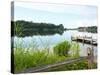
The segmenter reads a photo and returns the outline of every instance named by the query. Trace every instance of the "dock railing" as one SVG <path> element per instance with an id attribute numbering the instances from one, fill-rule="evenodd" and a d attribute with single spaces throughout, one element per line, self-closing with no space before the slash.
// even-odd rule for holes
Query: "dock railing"
<path id="1" fill-rule="evenodd" d="M 86 44 L 84 43 L 93 45 L 97 46 L 97 39 L 93 39 L 93 37 L 91 35 L 90 37 L 86 36 L 71 36 L 71 40 L 74 41 L 79 42 L 84 44 Z"/>

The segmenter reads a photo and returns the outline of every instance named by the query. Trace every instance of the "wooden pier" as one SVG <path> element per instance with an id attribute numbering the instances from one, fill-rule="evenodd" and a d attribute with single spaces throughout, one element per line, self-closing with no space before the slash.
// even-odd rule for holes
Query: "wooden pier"
<path id="1" fill-rule="evenodd" d="M 82 36 L 71 36 L 71 40 L 74 41 L 81 42 L 82 43 L 89 44 L 97 46 L 97 39 L 93 39 L 92 37 Z"/>

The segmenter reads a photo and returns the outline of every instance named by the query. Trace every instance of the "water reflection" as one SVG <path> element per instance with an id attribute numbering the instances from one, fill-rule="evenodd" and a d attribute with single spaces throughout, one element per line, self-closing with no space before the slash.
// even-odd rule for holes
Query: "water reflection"
<path id="1" fill-rule="evenodd" d="M 38 49 L 39 47 L 40 49 L 47 46 L 48 44 L 48 47 L 52 50 L 53 47 L 58 43 L 66 40 L 70 42 L 72 42 L 71 39 L 72 34 L 73 36 L 76 35 L 83 35 L 92 36 L 93 38 L 97 38 L 97 34 L 95 33 L 81 32 L 80 32 L 76 30 L 71 30 L 67 31 L 68 30 L 64 31 L 63 30 L 62 34 L 59 35 L 59 33 L 55 32 L 56 33 L 52 32 L 48 33 L 50 32 L 44 33 L 40 32 L 42 33 L 38 35 L 39 34 L 33 35 L 34 33 L 31 34 L 30 32 L 31 36 L 28 34 L 27 35 L 29 36 L 20 37 L 16 36 L 14 39 L 15 42 L 13 43 L 17 43 L 19 39 L 23 40 L 24 42 L 24 47 L 28 47 L 31 42 L 35 40 L 35 41 L 38 45 Z M 88 44 L 84 44 L 83 46 L 83 44 L 78 42 L 80 46 L 80 50 L 81 48 L 80 52 L 80 56 L 86 56 L 87 54 L 87 49 L 88 47 L 92 47 L 92 46 Z M 94 55 L 97 55 L 97 46 L 93 46 L 94 51 Z"/>
<path id="2" fill-rule="evenodd" d="M 42 31 L 37 30 L 39 31 L 35 30 L 37 31 L 33 30 L 34 31 L 29 30 L 26 30 L 21 33 L 21 34 L 15 36 L 21 37 L 34 36 L 41 35 L 42 36 L 46 36 L 51 35 L 52 36 L 56 34 L 62 35 L 63 34 L 65 30 L 56 30 L 56 31 L 51 29 L 47 31 L 42 30 L 44 31 L 40 30 Z"/>

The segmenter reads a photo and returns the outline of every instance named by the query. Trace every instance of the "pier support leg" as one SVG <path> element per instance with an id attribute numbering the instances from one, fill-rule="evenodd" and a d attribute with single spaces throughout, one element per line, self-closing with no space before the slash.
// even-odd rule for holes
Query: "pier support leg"
<path id="1" fill-rule="evenodd" d="M 88 69 L 92 69 L 93 68 L 94 58 L 93 49 L 91 48 L 87 48 L 87 54 L 88 56 L 87 61 L 88 65 Z"/>

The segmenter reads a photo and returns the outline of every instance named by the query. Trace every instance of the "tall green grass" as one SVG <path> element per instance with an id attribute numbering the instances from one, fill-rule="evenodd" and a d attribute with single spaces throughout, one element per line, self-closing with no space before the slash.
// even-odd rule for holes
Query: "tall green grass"
<path id="1" fill-rule="evenodd" d="M 25 69 L 33 67 L 39 67 L 44 66 L 48 64 L 52 64 L 57 62 L 65 60 L 71 58 L 67 56 L 69 55 L 63 56 L 64 55 L 60 56 L 58 54 L 54 53 L 49 53 L 48 51 L 48 47 L 44 48 L 43 50 L 43 47 L 41 51 L 40 49 L 39 51 L 38 46 L 36 42 L 37 41 L 34 41 L 30 42 L 29 47 L 27 48 L 23 47 L 24 41 L 22 39 L 18 39 L 20 40 L 15 43 L 16 45 L 16 47 L 14 49 L 14 62 L 15 72 L 19 72 L 24 70 Z M 63 42 L 62 42 L 58 44 L 55 46 L 57 51 L 58 49 L 60 54 L 62 53 L 63 54 L 67 49 L 67 55 L 71 45 L 70 44 L 67 40 L 67 42 L 65 41 Z"/>
<path id="2" fill-rule="evenodd" d="M 67 41 L 64 41 L 59 43 L 55 46 L 54 47 L 54 53 L 60 56 L 65 56 L 69 57 L 67 56 L 75 57 L 75 58 L 80 56 L 80 52 L 79 54 L 80 50 L 80 47 L 78 43 L 72 42 L 71 43 Z M 70 53 L 69 54 L 69 52 L 70 52 Z"/>
<path id="3" fill-rule="evenodd" d="M 34 51 L 30 51 L 26 52 L 25 50 L 21 48 L 22 49 L 18 49 L 14 51 L 14 62 L 15 72 L 19 72 L 25 69 L 33 67 L 37 67 L 44 66 L 45 65 L 54 63 L 65 60 L 67 58 L 63 56 L 61 57 L 51 53 L 49 55 L 46 50 L 37 51 L 39 50 Z"/>
<path id="4" fill-rule="evenodd" d="M 68 56 L 69 48 L 70 50 L 71 45 L 68 41 L 64 41 L 59 43 L 55 46 L 54 47 L 54 53 L 60 56 Z"/>
<path id="5" fill-rule="evenodd" d="M 23 47 L 24 42 L 23 42 L 18 43 L 17 41 L 16 47 L 14 49 L 14 62 L 15 72 L 20 72 L 24 70 L 29 68 L 45 66 L 46 65 L 55 63 L 66 60 L 72 58 L 80 57 L 79 56 L 79 51 L 80 49 L 79 44 L 75 43 L 69 43 L 67 40 L 67 42 L 65 41 L 58 44 L 53 48 L 57 47 L 56 48 L 56 51 L 59 51 L 61 52 L 58 53 L 62 53 L 62 54 L 67 50 L 67 55 L 60 55 L 56 53 L 48 52 L 48 47 L 43 49 L 43 47 L 40 51 L 38 48 L 37 42 L 36 44 L 35 41 L 31 41 L 33 42 L 29 44 L 29 48 L 27 48 Z M 62 66 L 62 68 L 55 69 L 54 71 L 59 70 L 67 70 L 82 69 L 80 68 L 85 69 L 87 69 L 87 65 L 85 61 L 85 64 L 84 61 L 80 63 L 77 63 L 69 65 Z M 68 53 L 70 51 L 72 51 L 72 53 L 70 56 Z M 52 71 L 53 71 L 53 69 L 49 70 Z M 61 51 L 60 50 L 63 50 Z"/>

